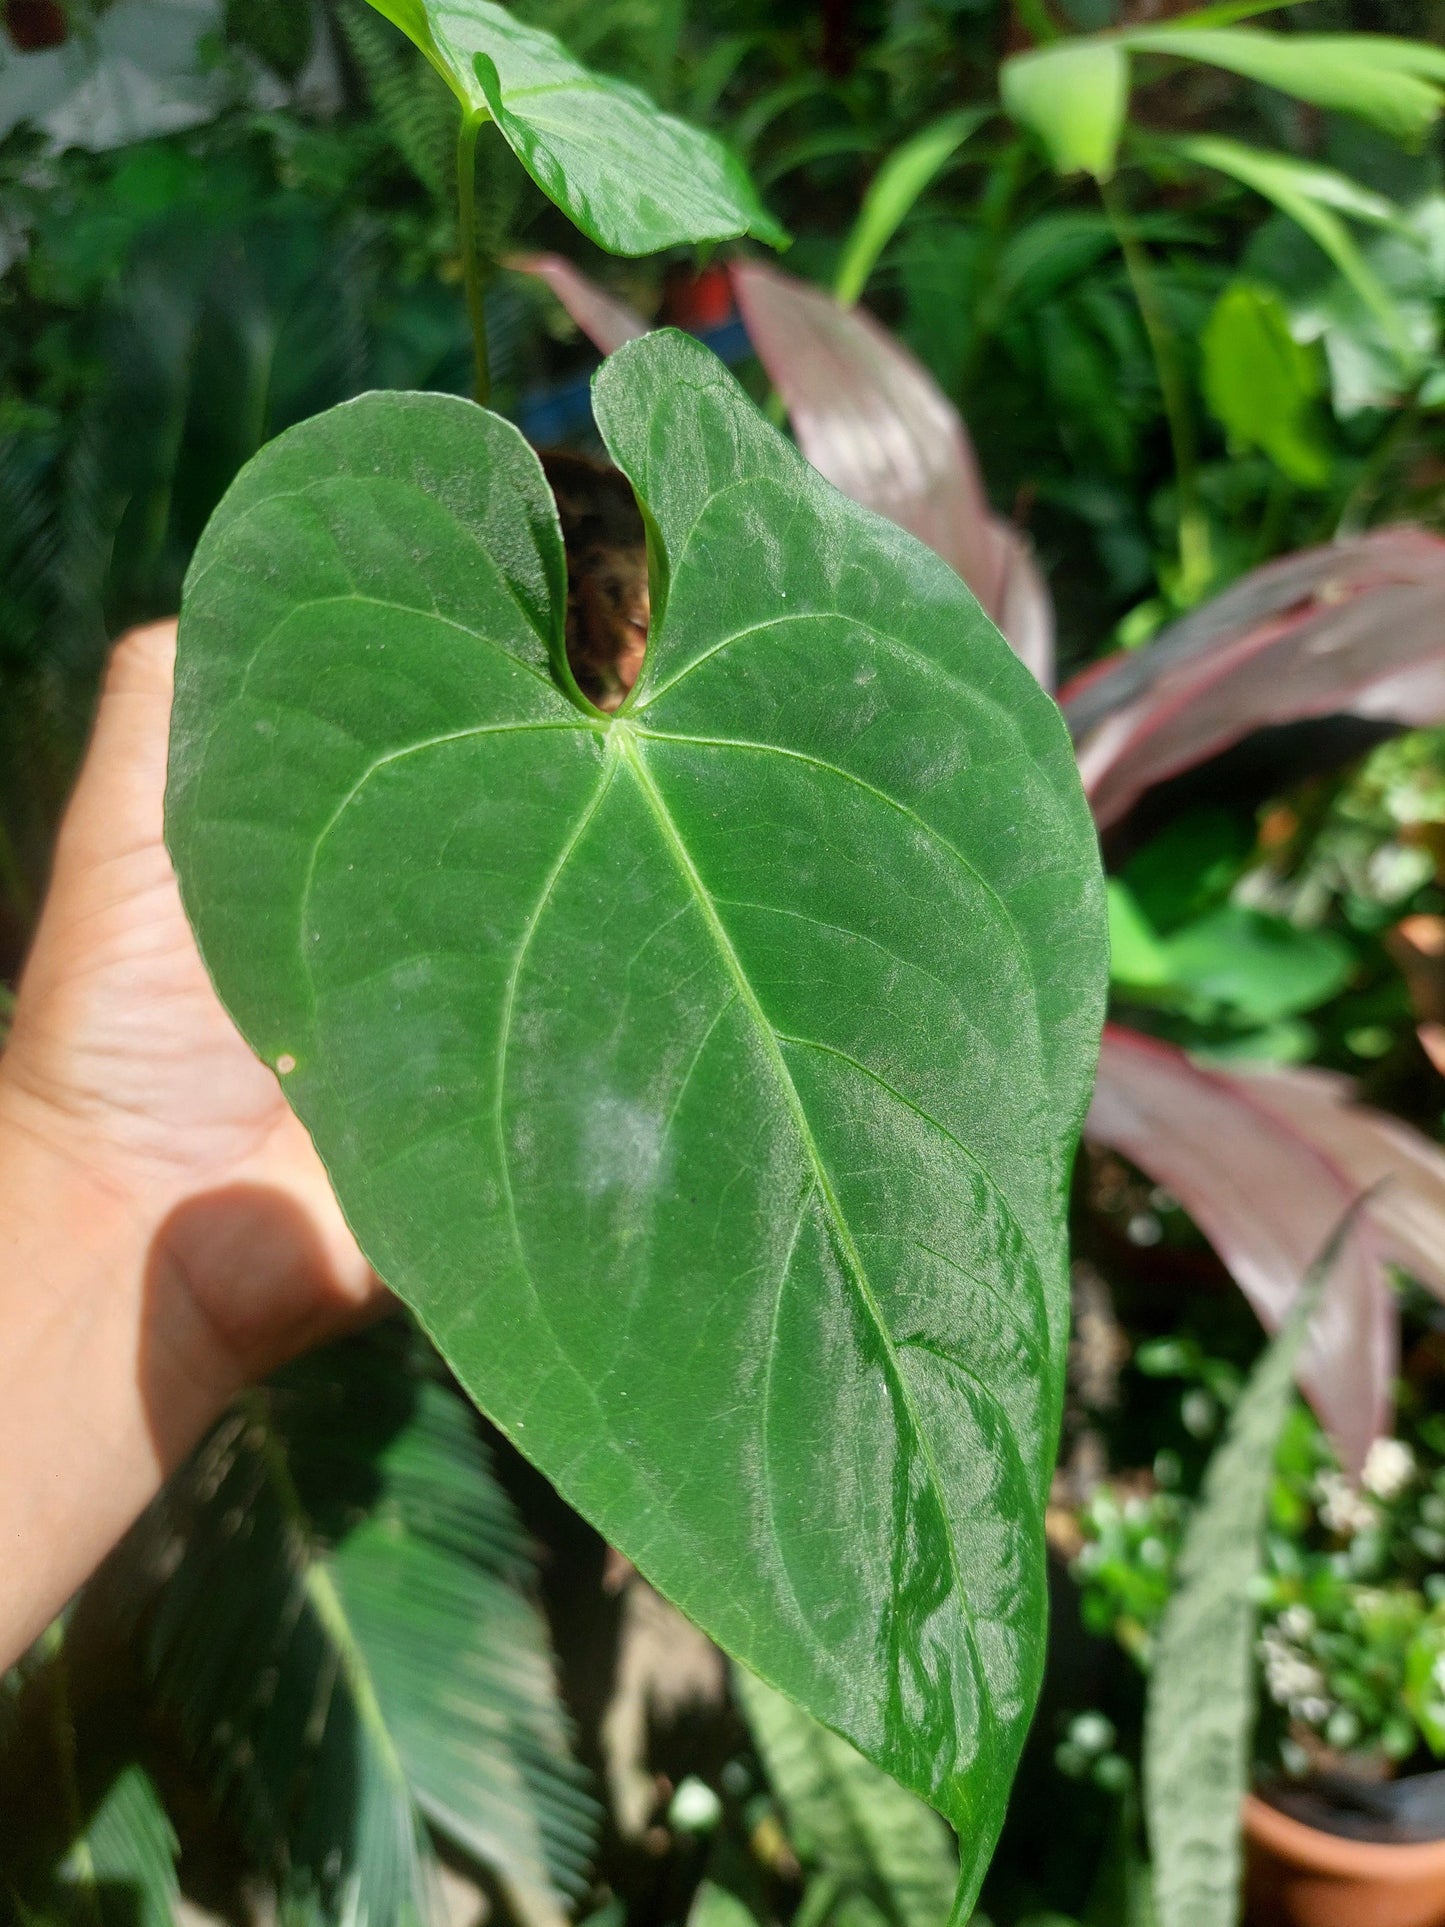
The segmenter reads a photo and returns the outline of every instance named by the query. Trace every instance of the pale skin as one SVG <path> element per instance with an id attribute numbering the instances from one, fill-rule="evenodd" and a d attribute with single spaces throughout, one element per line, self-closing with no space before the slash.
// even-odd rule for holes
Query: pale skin
<path id="1" fill-rule="evenodd" d="M 218 1002 L 195 947 L 162 838 L 162 814 L 175 641 L 175 624 L 156 624 L 128 635 L 113 654 L 90 748 L 62 828 L 48 897 L 19 989 L 14 1025 L 0 1068 L 0 1666 L 9 1663 L 40 1633 L 240 1389 L 300 1352 L 377 1312 L 387 1296 L 348 1232 L 319 1159 L 270 1072 L 251 1055 Z"/>

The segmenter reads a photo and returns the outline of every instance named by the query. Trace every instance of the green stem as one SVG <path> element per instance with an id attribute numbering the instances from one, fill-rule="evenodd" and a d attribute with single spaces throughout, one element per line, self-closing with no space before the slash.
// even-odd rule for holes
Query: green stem
<path id="1" fill-rule="evenodd" d="M 475 163 L 477 143 L 482 124 L 489 117 L 483 112 L 472 112 L 464 116 L 459 129 L 457 152 L 459 234 L 467 305 L 473 340 L 475 369 L 474 396 L 479 405 L 486 406 L 490 400 L 491 378 L 483 295 L 485 276 L 477 238 Z"/>
<path id="2" fill-rule="evenodd" d="M 1208 527 L 1198 493 L 1198 456 L 1192 410 L 1180 362 L 1178 344 L 1163 309 L 1149 256 L 1137 239 L 1128 211 L 1111 182 L 1099 181 L 1100 197 L 1120 248 L 1151 351 L 1160 388 L 1175 468 L 1178 509 L 1177 515 L 1181 597 L 1188 603 L 1205 588 L 1212 572 Z"/>
<path id="3" fill-rule="evenodd" d="M 1420 414 L 1419 388 L 1418 384 L 1407 399 L 1395 421 L 1379 439 L 1362 466 L 1360 473 L 1346 499 L 1333 532 L 1335 540 L 1357 532 L 1377 499 L 1390 469 L 1415 430 Z"/>
<path id="4" fill-rule="evenodd" d="M 1255 544 L 1253 562 L 1257 566 L 1268 560 L 1277 550 L 1288 512 L 1294 496 L 1294 488 L 1287 476 L 1276 470 L 1272 476 Z"/>

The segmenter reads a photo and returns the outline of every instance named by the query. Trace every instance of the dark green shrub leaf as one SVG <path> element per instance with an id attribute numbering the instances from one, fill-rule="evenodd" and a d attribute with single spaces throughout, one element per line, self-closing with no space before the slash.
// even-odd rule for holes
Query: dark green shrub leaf
<path id="1" fill-rule="evenodd" d="M 683 243 L 719 240 L 750 234 L 774 246 L 786 245 L 787 236 L 761 205 L 742 165 L 717 139 L 661 111 L 637 89 L 579 65 L 553 35 L 523 23 L 489 0 L 370 0 L 414 41 L 450 86 L 466 114 L 492 120 L 537 185 L 592 240 L 614 253 L 639 256 Z"/>
<path id="2" fill-rule="evenodd" d="M 221 994 L 315 1136 L 363 1248 L 430 1330 L 477 1401 L 588 1517 L 718 1641 L 944 1812 L 965 1840 L 965 1898 L 976 1888 L 997 1831 L 1043 1662 L 1043 1510 L 1054 1450 L 1067 1318 L 1064 1194 L 1097 1046 L 1106 955 L 1098 855 L 1060 718 L 950 568 L 911 538 L 825 485 L 696 342 L 666 331 L 620 349 L 596 381 L 596 419 L 647 512 L 653 553 L 652 637 L 638 690 L 614 719 L 568 696 L 562 668 L 566 578 L 558 523 L 537 460 L 510 425 L 453 397 L 367 396 L 276 440 L 242 473 L 202 541 L 184 597 L 168 827 L 187 905 Z"/>

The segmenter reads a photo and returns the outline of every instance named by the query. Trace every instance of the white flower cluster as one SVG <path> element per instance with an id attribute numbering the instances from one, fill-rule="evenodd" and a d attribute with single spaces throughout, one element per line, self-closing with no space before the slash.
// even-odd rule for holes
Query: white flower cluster
<path id="1" fill-rule="evenodd" d="M 1305 1608 L 1290 1608 L 1278 1624 L 1266 1627 L 1260 1636 L 1258 1649 L 1270 1698 L 1295 1718 L 1317 1728 L 1326 1721 L 1332 1709 L 1324 1673 L 1292 1642 L 1291 1632 L 1303 1637 L 1313 1630 L 1313 1618 Z M 1287 1632 L 1285 1622 L 1292 1618 L 1293 1622 Z"/>
<path id="2" fill-rule="evenodd" d="M 1317 1476 L 1316 1487 L 1319 1515 L 1326 1528 L 1340 1537 L 1351 1538 L 1374 1527 L 1379 1521 L 1378 1510 L 1371 1500 L 1363 1496 L 1344 1475 L 1336 1471 L 1324 1471 Z"/>
<path id="3" fill-rule="evenodd" d="M 1362 1483 L 1365 1489 L 1382 1501 L 1388 1502 L 1399 1496 L 1412 1481 L 1416 1472 L 1416 1463 L 1412 1448 L 1406 1443 L 1395 1438 L 1381 1437 L 1375 1440 L 1369 1449 L 1362 1472 Z"/>

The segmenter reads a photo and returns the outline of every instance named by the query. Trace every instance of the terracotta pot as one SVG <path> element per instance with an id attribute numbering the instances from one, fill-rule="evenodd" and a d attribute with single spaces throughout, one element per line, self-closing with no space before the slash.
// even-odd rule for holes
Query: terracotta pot
<path id="1" fill-rule="evenodd" d="M 1248 1850 L 1247 1898 L 1250 1927 L 1445 1927 L 1445 1840 L 1414 1844 L 1381 1844 L 1334 1835 L 1303 1824 L 1251 1794 L 1245 1802 L 1244 1821 Z"/>

